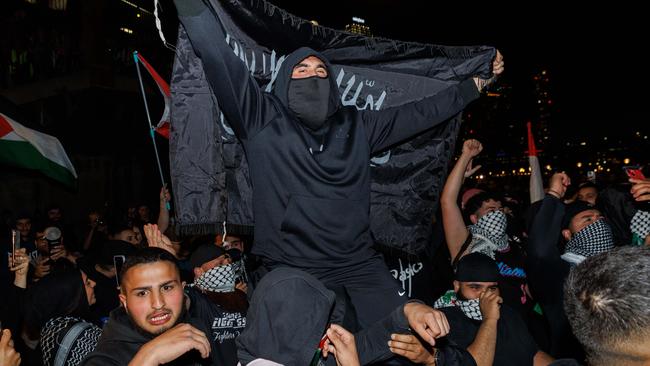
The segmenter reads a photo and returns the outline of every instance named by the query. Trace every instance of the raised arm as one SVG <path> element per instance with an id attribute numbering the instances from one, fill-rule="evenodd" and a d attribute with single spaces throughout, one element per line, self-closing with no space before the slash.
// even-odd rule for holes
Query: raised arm
<path id="1" fill-rule="evenodd" d="M 479 97 L 479 91 L 474 81 L 469 79 L 450 87 L 434 95 L 415 102 L 378 111 L 362 111 L 362 118 L 368 137 L 371 152 L 375 153 L 414 136 L 447 120 L 459 113 L 471 102 Z"/>
<path id="2" fill-rule="evenodd" d="M 446 240 L 452 260 L 458 255 L 462 245 L 468 237 L 469 233 L 464 221 L 461 210 L 457 203 L 457 201 L 464 179 L 472 175 L 481 166 L 472 167 L 472 161 L 483 149 L 481 143 L 477 140 L 471 139 L 464 142 L 462 152 L 447 179 L 440 198 L 443 226 Z"/>
<path id="3" fill-rule="evenodd" d="M 159 196 L 159 213 L 157 221 L 158 229 L 159 227 L 160 232 L 165 232 L 169 226 L 169 221 L 170 215 L 169 211 L 167 207 L 168 204 L 171 200 L 171 195 L 165 183 L 165 185 L 161 189 Z"/>
<path id="4" fill-rule="evenodd" d="M 502 54 L 497 50 L 496 55 L 492 62 L 493 76 L 487 80 L 476 77 L 464 81 L 448 88 L 434 95 L 415 102 L 379 111 L 362 111 L 362 117 L 368 136 L 370 146 L 373 153 L 380 151 L 390 146 L 414 136 L 447 120 L 460 112 L 471 102 L 479 97 L 479 92 L 497 78 L 504 70 L 504 64 Z"/>
<path id="5" fill-rule="evenodd" d="M 569 177 L 564 173 L 556 173 L 551 178 L 548 193 L 542 201 L 538 211 L 534 217 L 529 234 L 527 250 L 527 263 L 529 283 L 533 295 L 541 304 L 550 303 L 557 303 L 561 300 L 564 277 L 568 269 L 561 258 L 561 254 L 557 247 L 557 243 L 561 233 L 562 220 L 565 212 L 565 206 L 562 200 L 570 183 Z"/>
<path id="6" fill-rule="evenodd" d="M 192 47 L 203 63 L 203 69 L 212 90 L 226 118 L 238 137 L 243 140 L 249 139 L 263 127 L 263 93 L 245 65 L 233 52 L 230 46 L 226 42 L 226 32 L 213 9 L 200 0 L 174 0 L 178 13 L 178 17 L 189 37 Z"/>
<path id="7" fill-rule="evenodd" d="M 570 183 L 570 178 L 564 173 L 556 173 L 550 178 L 548 193 L 542 201 L 541 205 L 533 220 L 529 236 L 528 255 L 530 260 L 541 262 L 551 262 L 560 261 L 560 253 L 557 247 L 557 241 L 560 235 L 562 229 L 561 224 L 564 213 L 564 204 L 562 200 Z"/>

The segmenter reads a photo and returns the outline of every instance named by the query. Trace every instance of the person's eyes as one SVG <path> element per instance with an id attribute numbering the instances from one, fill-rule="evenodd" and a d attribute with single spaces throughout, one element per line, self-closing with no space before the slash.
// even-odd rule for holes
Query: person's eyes
<path id="1" fill-rule="evenodd" d="M 173 288 L 174 290 L 174 286 L 172 285 L 166 285 L 162 287 L 163 291 L 167 292 L 172 290 Z"/>
<path id="2" fill-rule="evenodd" d="M 136 293 L 136 296 L 139 297 L 143 297 L 147 295 L 147 291 L 140 291 Z"/>

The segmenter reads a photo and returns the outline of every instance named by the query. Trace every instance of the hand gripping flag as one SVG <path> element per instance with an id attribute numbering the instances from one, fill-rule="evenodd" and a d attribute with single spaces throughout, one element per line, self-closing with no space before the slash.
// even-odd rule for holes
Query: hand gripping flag
<path id="1" fill-rule="evenodd" d="M 474 75 L 486 78 L 491 77 L 491 61 L 495 54 L 495 48 L 484 46 L 452 47 L 398 41 L 377 37 L 369 37 L 316 25 L 295 16 L 264 0 L 209 0 L 227 34 L 226 41 L 263 90 L 270 91 L 285 55 L 303 46 L 318 50 L 331 62 L 333 69 L 330 74 L 338 84 L 342 105 L 365 109 L 382 110 L 431 96 Z M 223 115 L 205 77 L 201 60 L 194 52 L 190 39 L 181 24 L 178 34 L 174 66 L 171 80 L 173 129 L 170 138 L 171 179 L 175 194 L 176 219 L 181 231 L 188 234 L 218 233 L 224 220 L 232 227 L 250 227 L 254 222 L 248 164 L 242 147 Z M 379 153 L 369 163 L 372 169 L 370 228 L 375 243 L 411 253 L 416 253 L 431 242 L 431 224 L 460 124 L 459 115 L 414 138 Z"/>

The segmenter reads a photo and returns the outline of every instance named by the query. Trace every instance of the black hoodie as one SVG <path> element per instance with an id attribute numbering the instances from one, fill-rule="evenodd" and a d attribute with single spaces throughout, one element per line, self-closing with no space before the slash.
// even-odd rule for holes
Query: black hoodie
<path id="1" fill-rule="evenodd" d="M 147 335 L 137 329 L 122 306 L 111 312 L 109 321 L 104 328 L 96 348 L 81 364 L 85 366 L 127 365 L 143 345 L 156 337 Z M 224 365 L 233 366 L 237 364 L 236 351 L 233 342 L 228 345 L 218 343 L 211 335 L 210 329 L 218 308 L 194 289 L 186 288 L 186 293 L 190 301 L 190 308 L 181 318 L 180 323 L 187 323 L 204 332 L 210 341 L 211 348 L 210 357 L 202 359 L 198 351 L 192 350 L 173 361 L 168 365 Z"/>
<path id="2" fill-rule="evenodd" d="M 342 106 L 332 66 L 321 54 L 308 48 L 301 48 L 286 56 L 279 70 L 271 93 L 264 92 L 241 61 L 225 41 L 226 35 L 216 16 L 202 1 L 176 0 L 176 5 L 181 22 L 188 34 L 194 50 L 201 59 L 207 79 L 228 122 L 242 143 L 247 155 L 253 190 L 253 207 L 255 222 L 253 252 L 268 261 L 301 268 L 327 268 L 351 266 L 365 261 L 375 254 L 369 229 L 370 193 L 370 155 L 426 130 L 454 116 L 479 95 L 474 82 L 470 79 L 437 94 L 412 103 L 379 111 L 359 111 L 354 107 Z M 330 80 L 329 119 L 319 131 L 312 131 L 305 127 L 288 108 L 288 91 L 293 67 L 305 58 L 314 55 L 327 65 Z"/>
<path id="3" fill-rule="evenodd" d="M 258 358 L 266 359 L 288 366 L 306 366 L 310 364 L 319 343 L 329 324 L 341 324 L 344 305 L 337 301 L 335 294 L 314 277 L 303 271 L 286 267 L 273 270 L 263 277 L 253 294 L 247 318 L 247 327 L 237 339 L 238 353 L 242 366 Z M 380 361 L 393 356 L 387 345 L 392 333 L 410 334 L 409 326 L 404 314 L 404 305 L 395 309 L 390 315 L 354 335 L 360 362 L 363 365 Z M 450 344 L 440 349 L 439 360 L 446 365 L 475 365 L 471 356 L 466 352 Z M 335 364 L 335 357 L 329 357 L 320 361 L 330 366 Z"/>

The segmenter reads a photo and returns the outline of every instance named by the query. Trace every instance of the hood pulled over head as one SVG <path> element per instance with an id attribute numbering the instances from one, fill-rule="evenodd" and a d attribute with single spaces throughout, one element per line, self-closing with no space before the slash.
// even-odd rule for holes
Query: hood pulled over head
<path id="1" fill-rule="evenodd" d="M 328 119 L 338 110 L 341 104 L 337 85 L 332 74 L 333 68 L 327 59 L 315 50 L 306 47 L 302 47 L 288 55 L 282 64 L 272 90 L 273 94 L 309 129 L 316 130 L 323 126 Z M 325 64 L 328 74 L 326 78 L 315 76 L 304 78 L 292 79 L 293 68 L 303 60 L 313 55 L 318 58 Z"/>

